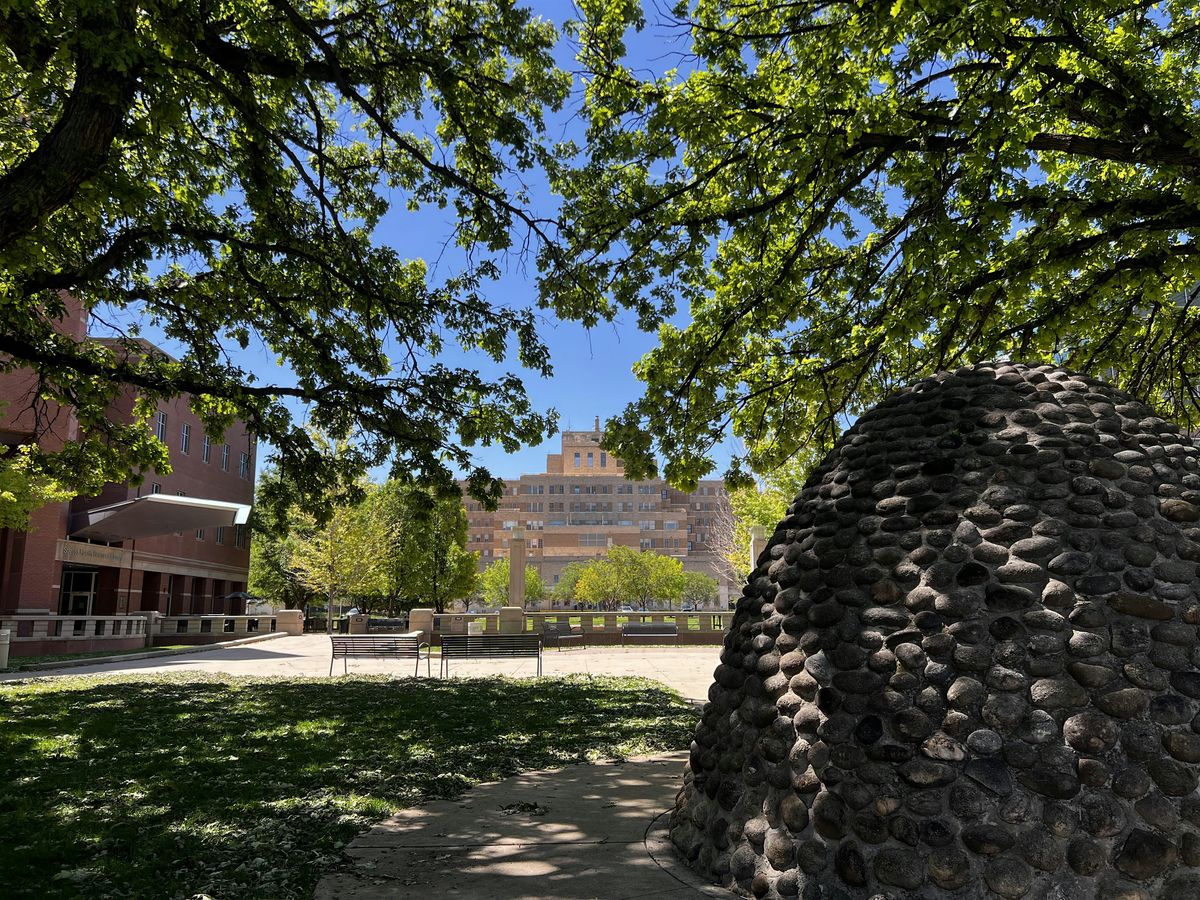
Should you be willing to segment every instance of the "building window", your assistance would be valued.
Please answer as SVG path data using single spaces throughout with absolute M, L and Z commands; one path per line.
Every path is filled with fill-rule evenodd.
M 224 444 L 222 450 L 221 467 L 222 471 L 229 471 L 229 463 L 230 449 L 228 444 Z
M 211 442 L 208 435 L 204 433 L 202 445 L 202 461 L 206 464 L 210 463 L 211 449 Z
M 246 531 L 244 525 L 235 525 L 235 546 L 239 549 L 244 549 L 246 542 Z
M 224 538 L 225 526 L 219 526 L 216 530 L 215 539 L 215 543 L 220 544 L 224 544 Z
M 204 541 L 204 528 L 198 528 L 195 533 L 197 541 Z
M 581 463 L 581 456 L 579 452 L 574 452 L 574 467 L 579 468 Z
M 655 521 L 640 520 L 639 523 L 639 527 L 641 531 L 651 530 L 655 529 Z
M 248 480 L 250 467 L 249 465 L 250 457 L 246 452 L 240 452 L 239 471 L 239 477 L 244 480 Z
M 581 533 L 579 536 L 579 545 L 583 547 L 600 547 L 607 546 L 607 538 L 605 534 L 601 533 Z
M 186 455 L 190 454 L 190 437 L 191 431 L 190 424 L 184 423 L 181 427 L 180 449 L 181 453 Z
M 161 483 L 151 483 L 151 494 L 158 494 L 162 492 L 162 487 Z
M 592 452 L 587 452 L 587 467 L 591 468 L 594 467 L 594 456 Z
M 602 451 L 600 454 L 600 467 L 605 469 L 607 462 L 607 458 L 606 453 Z
M 664 529 L 669 530 L 676 530 L 678 527 L 678 521 L 665 521 L 663 525 Z
M 156 426 L 156 435 L 160 441 L 166 442 L 167 436 L 167 422 L 168 418 L 166 412 L 161 411 L 157 413 Z

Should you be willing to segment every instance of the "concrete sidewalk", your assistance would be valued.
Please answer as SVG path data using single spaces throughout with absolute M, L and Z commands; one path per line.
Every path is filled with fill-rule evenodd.
M 324 634 L 274 638 L 246 646 L 190 652 L 185 655 L 136 660 L 110 659 L 56 670 L 0 674 L 0 681 L 67 675 L 196 671 L 244 676 L 328 677 L 331 645 Z M 543 651 L 543 674 L 548 676 L 579 673 L 643 676 L 665 683 L 691 700 L 705 701 L 721 649 L 718 645 L 693 647 L 597 647 Z M 532 677 L 537 672 L 534 659 L 458 661 L 450 666 L 451 677 L 495 676 Z M 412 676 L 412 661 L 363 659 L 349 662 L 350 674 L 384 674 Z M 431 665 L 434 678 L 438 677 L 439 657 L 434 655 Z M 335 668 L 335 677 L 341 677 L 341 660 Z M 425 665 L 421 663 L 421 677 L 425 677 Z
M 345 850 L 355 862 L 353 870 L 326 875 L 317 886 L 316 900 L 387 898 L 422 900 L 432 897 L 481 898 L 488 900 L 564 900 L 713 897 L 728 900 L 734 895 L 707 883 L 680 863 L 666 839 L 666 818 L 680 787 L 686 752 L 644 759 L 523 774 L 500 782 L 475 787 L 459 800 L 434 802 L 403 811 L 356 838 Z

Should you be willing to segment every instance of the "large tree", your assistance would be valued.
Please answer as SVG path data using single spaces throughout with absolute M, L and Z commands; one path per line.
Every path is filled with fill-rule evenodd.
M 486 289 L 505 253 L 536 248 L 547 240 L 546 224 L 527 209 L 522 173 L 552 164 L 557 151 L 542 142 L 544 111 L 562 103 L 570 83 L 551 58 L 555 29 L 507 0 L 182 0 L 17 0 L 0 5 L 0 367 L 33 369 L 40 383 L 22 402 L 40 410 L 48 400 L 74 407 L 84 430 L 63 453 L 34 453 L 35 471 L 84 493 L 149 467 L 166 468 L 165 451 L 144 425 L 154 400 L 186 393 L 214 436 L 238 416 L 275 449 L 287 483 L 319 505 L 353 472 L 393 456 L 397 466 L 448 485 L 455 466 L 467 471 L 471 494 L 491 502 L 501 485 L 471 459 L 472 445 L 536 443 L 553 428 L 553 417 L 533 410 L 518 378 L 438 361 L 448 344 L 547 374 L 550 366 L 531 311 L 494 302 Z M 407 208 L 443 209 L 465 263 L 437 282 L 422 263 L 378 242 L 376 230 L 385 212 Z M 307 421 L 333 434 L 355 436 L 355 451 L 334 461 L 318 451 L 292 414 L 303 404 Z M 81 300 L 95 328 L 117 341 L 78 340 L 61 329 L 67 293 Z M 133 422 L 109 422 L 105 409 L 125 384 L 146 398 Z M 248 370 L 238 351 L 250 348 L 282 363 L 277 373 Z M 144 323 L 166 336 L 173 357 L 153 350 L 138 339 Z
M 638 365 L 646 395 L 608 425 L 607 441 L 635 477 L 653 471 L 655 450 L 668 459 L 666 476 L 684 485 L 712 469 L 712 449 L 730 425 L 748 446 L 731 471 L 768 470 L 809 442 L 828 444 L 847 420 L 897 386 L 930 372 L 993 356 L 1057 362 L 1110 378 L 1189 424 L 1197 423 L 1200 316 L 1200 5 L 1194 2 L 936 2 L 833 3 L 817 0 L 778 3 L 696 0 L 675 7 L 677 38 L 689 35 L 691 52 L 677 73 L 649 79 L 623 57 L 626 29 L 644 23 L 638 4 L 584 0 L 580 56 L 588 68 L 589 161 L 558 183 L 569 198 L 572 274 L 558 279 L 551 268 L 542 285 L 567 314 L 598 321 L 632 308 L 643 328 L 660 328 L 660 345 Z M 686 327 L 668 321 L 679 304 L 691 306 Z

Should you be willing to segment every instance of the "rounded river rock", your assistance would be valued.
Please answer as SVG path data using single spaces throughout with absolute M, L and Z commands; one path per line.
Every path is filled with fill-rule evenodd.
M 1051 366 L 989 363 L 940 374 L 900 391 L 860 418 L 813 474 L 756 561 L 726 638 L 670 826 L 672 841 L 689 864 L 744 896 L 811 900 L 1183 896 L 1200 883 L 1200 601 L 1200 449 L 1149 408 L 1098 380 Z

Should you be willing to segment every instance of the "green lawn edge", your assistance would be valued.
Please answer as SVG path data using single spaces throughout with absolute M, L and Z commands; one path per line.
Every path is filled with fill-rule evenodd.
M 692 704 L 661 683 L 639 678 L 576 675 L 559 678 L 513 679 L 504 677 L 440 680 L 353 675 L 336 679 L 241 678 L 183 672 L 160 675 L 68 676 L 0 683 L 0 758 L 8 763 L 0 777 L 0 867 L 7 897 L 263 897 L 309 897 L 322 874 L 348 864 L 341 851 L 354 835 L 395 810 L 431 799 L 456 797 L 471 786 L 528 771 L 604 759 L 616 759 L 687 749 L 698 712 Z

